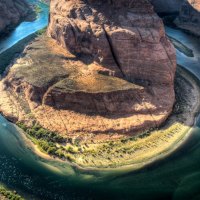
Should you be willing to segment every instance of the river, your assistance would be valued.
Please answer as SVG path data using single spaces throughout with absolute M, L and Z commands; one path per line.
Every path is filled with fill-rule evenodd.
M 32 152 L 25 144 L 19 133 L 21 130 L 1 116 L 0 117 L 0 182 L 11 188 L 15 189 L 25 196 L 29 200 L 39 199 L 40 200 L 72 200 L 70 199 L 81 200 L 85 199 L 92 200 L 109 200 L 113 199 L 120 200 L 147 200 L 167 199 L 184 200 L 200 199 L 200 131 L 199 127 L 200 123 L 200 118 L 197 119 L 196 127 L 194 127 L 190 138 L 185 145 L 177 150 L 174 154 L 163 160 L 155 163 L 142 170 L 135 172 L 102 172 L 82 171 L 72 167 L 67 164 L 54 161 L 48 161 L 39 157 Z M 180 41 L 193 50 L 194 54 L 193 58 L 186 56 L 177 50 L 177 55 L 178 63 L 189 70 L 200 80 L 200 41 L 197 39 L 179 30 L 166 27 L 167 34 Z M 16 30 L 7 37 L 5 41 L 0 41 L 0 47 L 5 50 L 9 48 L 21 39 L 47 25 L 48 10 L 46 7 L 35 22 L 24 22 L 19 25 Z
M 0 40 L 0 53 L 4 52 L 5 51 L 14 45 L 21 40 L 35 32 L 43 28 L 47 25 L 48 21 L 48 11 L 49 9 L 47 5 L 37 0 L 28 0 L 30 3 L 39 5 L 41 9 L 41 11 L 42 12 L 38 13 L 37 19 L 32 22 L 23 22 L 13 31 L 6 37 Z

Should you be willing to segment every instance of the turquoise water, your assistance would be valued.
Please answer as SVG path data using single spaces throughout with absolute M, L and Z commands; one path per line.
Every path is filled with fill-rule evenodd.
M 50 200 L 68 200 L 73 199 L 78 200 L 86 199 L 91 200 L 95 199 L 104 200 L 109 200 L 113 199 L 120 200 L 155 200 L 159 199 L 166 200 L 170 199 L 179 200 L 196 200 L 200 199 L 200 131 L 199 127 L 200 123 L 200 119 L 197 120 L 197 126 L 193 129 L 192 136 L 185 145 L 178 150 L 172 155 L 165 159 L 149 166 L 142 170 L 135 172 L 109 172 L 105 173 L 101 172 L 86 171 L 82 171 L 72 167 L 66 163 L 62 163 L 54 161 L 48 161 L 40 158 L 31 151 L 25 144 L 19 133 L 19 129 L 4 118 L 0 115 L 0 182 L 19 191 L 29 199 Z M 166 27 L 167 33 L 171 36 L 182 42 L 194 51 L 195 58 L 189 58 L 177 51 L 178 64 L 190 70 L 196 77 L 200 79 L 200 41 L 189 35 L 177 30 Z M 12 33 L 7 39 L 5 44 L 0 43 L 0 47 L 4 46 L 4 49 L 11 47 L 19 39 L 28 36 L 24 31 L 29 29 L 31 34 L 31 29 L 36 30 L 33 26 L 36 22 L 28 24 L 22 23 L 17 29 L 22 31 L 18 34 Z M 39 29 L 45 26 L 47 22 L 48 10 L 43 16 L 41 21 L 46 22 L 36 26 Z

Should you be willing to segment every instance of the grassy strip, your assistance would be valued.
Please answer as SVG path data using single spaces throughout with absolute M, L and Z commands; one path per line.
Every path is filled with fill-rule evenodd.
M 40 6 L 38 5 L 36 5 L 34 11 L 35 9 L 36 14 L 38 14 L 42 12 L 42 10 Z
M 32 127 L 28 127 L 22 123 L 20 122 L 16 124 L 20 127 L 28 136 L 34 144 L 36 144 L 41 151 L 46 153 L 52 156 L 55 156 L 61 159 L 66 159 L 70 161 L 72 161 L 74 160 L 72 154 L 76 153 L 78 150 L 78 149 L 73 147 L 72 144 L 72 140 L 68 139 L 68 140 L 65 138 L 56 133 L 43 128 L 39 125 L 36 124 Z
M 13 200 L 24 200 L 24 198 L 23 198 L 19 195 L 15 192 L 17 191 L 13 191 L 7 190 L 4 186 L 0 186 L 0 195 L 1 195 L 8 199 Z
M 62 144 L 60 143 L 65 143 L 66 141 L 66 139 L 54 132 L 47 130 L 43 128 L 39 125 L 35 124 L 33 127 L 29 128 L 25 125 L 22 123 L 17 123 L 18 126 L 22 129 L 29 135 L 32 137 L 36 138 L 38 140 L 43 140 L 48 142 L 57 143 Z

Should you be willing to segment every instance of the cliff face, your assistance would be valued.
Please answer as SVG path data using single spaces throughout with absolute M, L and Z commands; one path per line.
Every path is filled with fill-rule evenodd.
M 0 33 L 7 30 L 12 27 L 16 25 L 21 19 L 22 18 L 26 16 L 29 10 L 29 7 L 25 0 L 0 0 Z
M 50 22 L 48 32 L 50 36 L 58 41 L 58 43 L 71 52 L 75 54 L 82 54 L 86 55 L 94 61 L 99 63 L 112 71 L 115 76 L 122 77 L 127 80 L 132 81 L 145 81 L 149 84 L 161 83 L 165 84 L 173 85 L 174 74 L 176 63 L 174 50 L 171 44 L 165 35 L 163 24 L 160 18 L 154 13 L 151 5 L 146 0 L 138 1 L 130 1 L 126 0 L 122 1 L 115 1 L 114 3 L 110 3 L 107 1 L 90 1 L 87 4 L 82 1 L 60 1 L 53 0 L 51 3 L 51 11 Z
M 175 50 L 165 34 L 163 23 L 155 13 L 151 4 L 145 0 L 123 0 L 119 1 L 93 0 L 84 1 L 78 0 L 51 0 L 51 6 L 48 33 L 52 38 L 40 38 L 28 47 L 23 58 L 19 59 L 11 69 L 4 81 L 4 88 L 17 96 L 22 95 L 27 104 L 26 110 L 30 110 L 42 126 L 64 134 L 68 136 L 89 138 L 94 137 L 107 139 L 112 137 L 116 138 L 122 135 L 134 134 L 159 125 L 164 122 L 171 112 L 175 100 L 174 89 L 174 78 L 176 67 Z M 16 120 L 22 120 L 21 116 L 16 115 Z M 22 113 L 20 110 L 15 113 Z
M 185 0 L 150 0 L 150 1 L 154 7 L 155 11 L 158 13 L 172 13 L 179 12 L 182 5 L 184 1 Z
M 198 36 L 200 36 L 200 0 L 188 0 L 183 3 L 181 8 L 180 11 L 179 17 L 177 18 L 175 22 L 179 27 L 189 31 L 194 34 Z
M 165 34 L 163 24 L 160 18 L 154 13 L 152 5 L 145 0 L 100 1 L 96 0 L 84 1 L 65 1 L 51 0 L 51 7 L 50 22 L 48 30 L 49 35 L 57 41 L 60 45 L 76 55 L 83 55 L 87 58 L 87 62 L 95 62 L 102 66 L 108 71 L 108 75 L 116 76 L 127 81 L 137 83 L 146 88 L 149 92 L 142 93 L 137 91 L 128 93 L 130 98 L 125 95 L 120 95 L 120 91 L 117 95 L 125 98 L 120 100 L 116 97 L 112 96 L 101 97 L 101 94 L 97 99 L 107 99 L 106 105 L 119 113 L 137 113 L 133 106 L 136 102 L 132 96 L 138 96 L 140 102 L 143 98 L 147 102 L 154 105 L 155 109 L 151 109 L 143 105 L 143 113 L 148 113 L 165 112 L 167 116 L 171 111 L 174 101 L 174 76 L 176 65 L 175 51 Z M 93 103 L 85 101 L 78 101 L 80 105 L 79 111 L 82 110 L 86 102 L 88 103 L 87 108 L 94 111 L 98 106 L 92 107 Z M 74 98 L 65 95 L 61 97 L 66 99 L 67 103 L 60 107 L 68 109 L 71 105 L 70 102 Z M 162 88 L 167 92 L 167 96 L 162 93 Z M 119 103 L 112 105 L 113 99 Z M 51 91 L 50 95 L 55 94 L 55 90 Z M 99 110 L 107 112 L 100 106 Z M 89 99 L 95 99 L 92 95 Z M 125 106 L 125 102 L 130 106 Z M 162 120 L 157 123 L 160 124 Z

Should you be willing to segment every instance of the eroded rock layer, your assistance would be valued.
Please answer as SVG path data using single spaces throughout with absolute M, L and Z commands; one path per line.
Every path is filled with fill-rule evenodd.
M 15 26 L 22 18 L 26 16 L 29 10 L 29 6 L 26 2 L 25 0 L 0 0 L 0 35 L 1 33 L 1 32 L 7 30 L 13 26 Z

